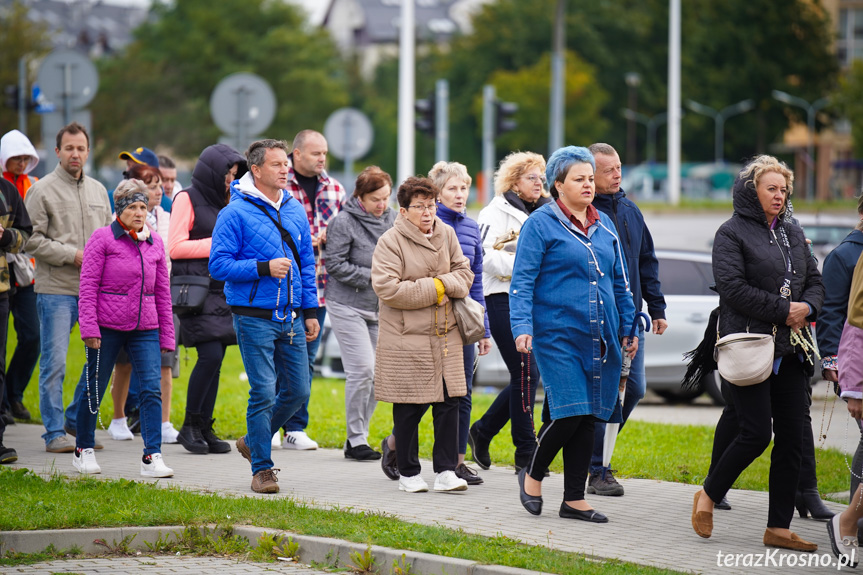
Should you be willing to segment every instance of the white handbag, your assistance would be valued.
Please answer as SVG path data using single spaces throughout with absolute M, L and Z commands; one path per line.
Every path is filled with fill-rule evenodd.
M 760 383 L 768 379 L 773 368 L 775 347 L 773 335 L 742 332 L 727 335 L 717 340 L 714 349 L 714 356 L 721 376 L 730 383 L 739 386 L 748 386 Z

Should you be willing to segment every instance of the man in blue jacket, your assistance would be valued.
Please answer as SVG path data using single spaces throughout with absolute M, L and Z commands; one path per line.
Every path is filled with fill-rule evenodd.
M 620 186 L 622 176 L 620 159 L 615 149 L 608 144 L 596 143 L 588 147 L 596 161 L 595 180 L 596 193 L 593 204 L 598 210 L 611 217 L 617 229 L 623 249 L 636 311 L 642 311 L 642 299 L 646 302 L 652 322 L 652 331 L 660 336 L 668 326 L 665 317 L 666 304 L 658 277 L 658 261 L 655 254 L 652 237 L 636 204 L 627 198 Z M 595 439 L 588 483 L 587 493 L 612 496 L 623 496 L 624 488 L 613 478 L 613 470 L 602 465 L 605 423 L 597 423 L 595 429 Z M 644 357 L 645 350 L 643 330 L 639 327 L 639 349 L 631 365 L 631 369 L 626 385 L 626 392 L 623 404 L 621 429 L 635 407 L 645 394 L 646 384 Z
M 250 385 L 246 436 L 237 440 L 236 448 L 252 465 L 252 490 L 259 493 L 277 493 L 279 489 L 271 455 L 271 437 L 309 397 L 310 387 L 306 342 L 316 338 L 319 331 L 314 255 L 310 231 L 303 206 L 285 191 L 289 171 L 288 146 L 282 141 L 269 139 L 253 142 L 245 153 L 250 172 L 231 184 L 231 202 L 219 214 L 213 234 L 208 271 L 214 279 L 225 281 L 225 295 L 233 313 L 233 321 L 241 354 Z

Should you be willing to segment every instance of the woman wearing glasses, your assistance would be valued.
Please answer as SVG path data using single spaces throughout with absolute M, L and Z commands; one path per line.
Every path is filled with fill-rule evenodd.
M 435 216 L 438 189 L 429 178 L 410 177 L 398 188 L 397 199 L 400 209 L 393 227 L 380 237 L 373 255 L 371 276 L 373 289 L 380 299 L 380 324 L 375 367 L 375 398 L 393 404 L 393 419 L 400 490 L 410 492 L 428 491 L 428 486 L 420 474 L 421 468 L 418 456 L 418 423 L 430 405 L 434 420 L 433 464 L 436 475 L 434 491 L 464 491 L 468 484 L 454 474 L 458 461 L 457 441 L 459 398 L 466 393 L 463 359 L 463 342 L 454 319 L 450 298 L 463 298 L 467 296 L 474 277 L 454 230 Z
M 534 210 L 551 201 L 545 186 L 545 161 L 541 155 L 530 152 L 516 152 L 507 156 L 501 163 L 494 180 L 495 196 L 486 208 L 481 211 L 478 218 L 483 245 L 482 283 L 491 333 L 510 374 L 510 384 L 500 392 L 490 408 L 470 429 L 469 440 L 474 461 L 485 470 L 491 466 L 489 450 L 490 442 L 510 419 L 512 438 L 515 449 L 515 466 L 517 471 L 528 464 L 536 444 L 532 417 L 533 407 L 539 375 L 534 357 L 519 353 L 516 349 L 510 325 L 509 291 L 519 233 L 523 224 Z

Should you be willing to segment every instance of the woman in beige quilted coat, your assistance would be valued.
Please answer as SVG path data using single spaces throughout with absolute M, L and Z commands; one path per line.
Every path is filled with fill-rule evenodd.
M 432 407 L 435 435 L 433 458 L 436 491 L 463 491 L 468 485 L 454 473 L 458 460 L 458 398 L 466 394 L 462 349 L 463 343 L 453 315 L 451 298 L 467 297 L 474 275 L 462 251 L 454 230 L 435 217 L 436 201 L 439 191 L 428 178 L 410 177 L 400 187 L 396 196 L 400 209 L 394 226 L 379 239 L 372 261 L 372 287 L 380 299 L 380 321 L 375 372 L 375 395 L 377 400 L 393 403 L 393 435 L 398 449 L 396 455 L 399 472 L 399 490 L 411 492 L 428 491 L 428 486 L 420 474 L 421 468 L 418 457 L 418 424 L 428 407 Z

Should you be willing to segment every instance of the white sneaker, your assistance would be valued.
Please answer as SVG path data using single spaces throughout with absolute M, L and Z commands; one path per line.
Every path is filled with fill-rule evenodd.
M 86 448 L 79 452 L 76 448 L 73 454 L 73 467 L 82 474 L 101 474 L 101 469 L 96 460 L 94 449 L 90 448 Z
M 468 486 L 466 481 L 456 476 L 455 472 L 449 470 L 437 474 L 434 485 L 434 491 L 462 491 L 467 490 Z
M 162 444 L 173 444 L 178 443 L 178 436 L 179 432 L 175 429 L 170 421 L 162 422 L 161 430 Z
M 271 448 L 280 448 L 281 446 L 281 442 L 280 431 L 276 431 L 271 440 Z
M 428 486 L 421 475 L 417 475 L 409 477 L 403 475 L 399 477 L 399 490 L 411 493 L 424 492 L 428 492 Z
M 125 417 L 117 419 L 113 419 L 107 430 L 107 432 L 112 439 L 117 441 L 132 440 L 134 437 L 127 424 L 127 419 Z
M 284 440 L 282 444 L 283 449 L 306 450 L 315 450 L 318 448 L 318 444 L 313 440 L 303 431 L 292 431 L 290 432 L 286 432 Z
M 172 469 L 166 466 L 163 460 L 161 453 L 155 453 L 150 456 L 150 463 L 145 463 L 142 459 L 141 466 L 141 475 L 145 477 L 152 477 L 161 478 L 172 477 L 174 473 Z

